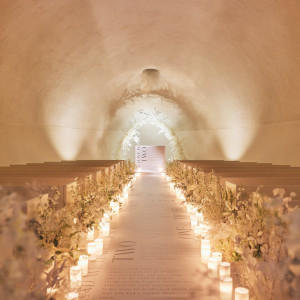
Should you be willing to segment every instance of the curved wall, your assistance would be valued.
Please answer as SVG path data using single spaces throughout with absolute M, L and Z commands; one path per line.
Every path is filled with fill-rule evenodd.
M 156 95 L 163 103 L 159 109 L 164 112 L 168 126 L 182 139 L 187 158 L 194 159 L 235 159 L 300 165 L 298 150 L 300 143 L 300 107 L 299 103 L 300 57 L 300 4 L 299 0 L 229 1 L 133 0 L 128 1 L 90 0 L 14 1 L 0 0 L 0 165 L 33 161 L 85 158 L 112 158 L 120 139 L 131 125 L 128 121 L 138 109 L 141 98 L 147 102 L 147 110 L 156 110 L 155 101 L 148 95 Z M 126 109 L 127 103 L 137 103 L 134 107 L 118 118 L 119 113 Z M 142 72 L 146 69 L 158 69 L 158 76 L 153 76 Z M 172 103 L 178 107 L 178 112 L 170 111 L 166 103 Z M 147 136 L 142 136 L 143 141 L 147 142 Z

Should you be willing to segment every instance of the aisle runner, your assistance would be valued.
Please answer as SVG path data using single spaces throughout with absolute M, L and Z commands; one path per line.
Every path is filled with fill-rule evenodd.
M 152 299 L 218 299 L 218 297 L 207 295 L 218 294 L 210 290 L 218 286 L 218 282 L 214 282 L 205 275 L 205 268 L 200 261 L 200 244 L 194 239 L 194 235 L 190 228 L 190 221 L 183 206 L 178 204 L 175 194 L 171 193 L 164 178 L 157 174 L 144 174 L 134 183 L 134 190 L 130 193 L 128 202 L 118 216 L 113 217 L 111 235 L 104 240 L 105 249 L 103 257 L 89 267 L 96 271 L 85 279 L 85 285 L 92 285 L 89 299 L 135 300 Z

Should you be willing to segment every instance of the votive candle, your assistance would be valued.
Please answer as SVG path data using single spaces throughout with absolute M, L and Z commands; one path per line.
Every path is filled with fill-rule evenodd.
M 202 262 L 207 263 L 209 256 L 210 258 L 211 251 L 210 244 L 210 240 L 202 239 L 201 242 L 201 256 Z
M 96 256 L 101 256 L 103 253 L 103 239 L 95 239 L 96 247 Z
M 208 259 L 208 263 L 209 277 L 213 278 L 217 278 L 218 276 L 218 258 L 216 257 L 209 257 Z
M 82 272 L 82 276 L 86 276 L 88 273 L 88 256 L 86 255 L 80 255 L 79 258 L 77 265 L 81 267 Z
M 110 223 L 106 223 L 108 222 L 102 224 L 102 228 L 103 236 L 109 236 L 110 227 Z
M 65 299 L 70 300 L 78 300 L 79 298 L 79 297 L 78 293 L 74 292 L 70 292 L 67 294 L 67 298 Z
M 232 293 L 233 285 L 232 278 L 230 277 L 224 277 L 220 279 L 220 296 L 221 300 L 232 300 Z
M 230 277 L 231 273 L 231 264 L 228 262 L 221 262 L 219 265 L 219 274 L 220 278 L 226 277 Z
M 238 287 L 236 288 L 235 289 L 235 300 L 249 300 L 249 290 L 246 288 L 242 287 Z
M 88 248 L 89 260 L 92 261 L 96 260 L 96 243 L 94 242 L 90 243 L 88 243 Z
M 212 257 L 216 257 L 218 261 L 218 263 L 219 265 L 222 261 L 222 253 L 220 252 L 212 252 Z
M 70 267 L 70 285 L 71 289 L 77 289 L 81 287 L 81 279 L 82 275 L 81 268 L 80 266 L 74 266 Z

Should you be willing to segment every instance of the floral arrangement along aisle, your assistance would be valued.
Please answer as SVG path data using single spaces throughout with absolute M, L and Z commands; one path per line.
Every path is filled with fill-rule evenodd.
M 168 164 L 166 171 L 167 177 L 172 187 L 181 195 L 181 199 L 184 199 L 183 204 L 187 206 L 188 211 L 196 211 L 201 217 L 195 225 L 195 233 L 197 237 L 210 241 L 210 246 L 213 251 L 219 251 L 226 260 L 231 263 L 234 273 L 235 284 L 246 286 L 250 291 L 251 299 L 299 299 L 300 269 L 300 238 L 296 234 L 295 224 L 300 217 L 290 205 L 294 194 L 285 197 L 282 189 L 273 190 L 274 197 L 268 197 L 257 192 L 249 194 L 242 189 L 238 190 L 236 194 L 220 184 L 219 179 L 214 173 L 204 173 L 201 169 L 193 168 L 185 168 L 184 164 L 178 161 L 173 161 Z M 288 229 L 293 227 L 293 231 Z
M 112 207 L 121 206 L 125 201 L 119 201 L 127 191 L 134 177 L 135 165 L 129 161 L 125 161 L 110 174 L 102 176 L 100 180 L 78 179 L 72 193 L 73 201 L 62 207 L 58 204 L 59 194 L 58 189 L 53 187 L 46 204 L 40 205 L 39 211 L 34 218 L 28 219 L 11 196 L 0 194 L 0 241 L 1 247 L 0 270 L 0 299 L 10 300 L 15 299 L 65 299 L 67 291 L 72 292 L 71 299 L 80 289 L 80 284 L 74 284 L 72 275 L 79 267 L 80 276 L 87 274 L 87 265 L 84 260 L 86 256 L 90 261 L 93 254 L 89 253 L 91 247 L 95 245 L 95 255 L 102 255 L 103 250 L 103 239 L 97 239 L 96 235 L 102 228 L 104 218 L 107 223 L 116 211 Z M 112 202 L 117 205 L 112 206 Z

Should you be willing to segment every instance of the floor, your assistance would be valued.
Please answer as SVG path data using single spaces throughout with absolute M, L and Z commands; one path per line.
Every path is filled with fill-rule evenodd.
M 201 264 L 200 255 L 200 246 L 190 228 L 190 220 L 185 209 L 176 198 L 176 194 L 171 192 L 165 179 L 159 173 L 144 173 L 134 182 L 133 189 L 129 194 L 129 199 L 118 215 L 114 216 L 111 225 L 111 235 L 104 238 L 104 255 L 95 262 L 91 262 L 89 266 L 89 275 L 85 277 L 81 293 L 82 299 L 94 300 L 98 299 L 125 300 L 170 299 L 174 300 L 185 299 L 219 299 L 217 290 L 218 282 L 208 278 L 205 265 Z

